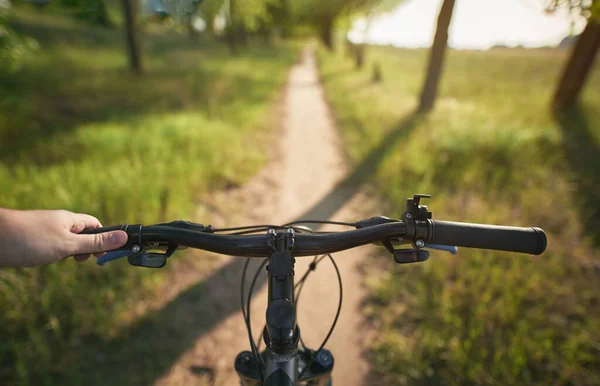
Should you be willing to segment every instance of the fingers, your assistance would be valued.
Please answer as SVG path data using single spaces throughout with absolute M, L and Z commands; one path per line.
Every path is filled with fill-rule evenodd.
M 72 218 L 73 224 L 71 228 L 71 232 L 75 233 L 79 233 L 85 229 L 101 227 L 102 226 L 98 219 L 90 215 L 77 213 L 72 213 L 73 219 Z
M 97 257 L 104 256 L 105 251 L 115 249 L 123 245 L 127 240 L 127 235 L 121 231 L 94 235 L 79 235 L 75 241 L 74 252 L 74 259 L 79 262 L 83 262 L 89 259 L 91 252 Z M 71 232 L 78 234 L 86 229 L 93 228 L 97 228 L 102 226 L 98 219 L 90 215 L 78 213 L 71 213 L 72 217 L 72 223 Z M 118 233 L 116 236 L 114 233 Z
M 88 256 L 92 253 L 98 253 L 116 249 L 124 245 L 127 241 L 128 237 L 126 232 L 122 231 L 113 231 L 111 232 L 88 235 L 74 235 L 73 241 L 75 242 L 71 254 L 76 255 L 84 255 Z
M 88 260 L 90 256 L 89 254 L 76 254 L 78 255 L 74 255 L 74 259 L 78 262 L 83 262 Z M 101 252 L 92 254 L 96 257 L 101 257 L 105 255 L 107 253 L 105 252 Z
M 90 256 L 89 254 L 77 254 L 79 255 L 74 255 L 74 259 L 78 262 L 83 262 L 87 260 Z

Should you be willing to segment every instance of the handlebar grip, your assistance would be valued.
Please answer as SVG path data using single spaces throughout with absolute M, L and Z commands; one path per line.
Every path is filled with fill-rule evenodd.
M 547 244 L 547 238 L 545 232 L 540 228 L 530 228 L 490 225 L 432 220 L 428 243 L 444 245 L 454 245 L 464 247 L 519 252 L 537 255 L 542 254 L 546 248 Z
M 103 233 L 120 230 L 126 231 L 128 226 L 127 224 L 119 224 L 121 225 L 107 226 L 107 227 L 89 228 L 84 230 L 79 234 L 96 234 Z
M 110 232 L 120 230 L 127 232 L 128 236 L 128 240 L 126 244 L 119 248 L 117 248 L 113 251 L 129 250 L 134 242 L 133 240 L 137 240 L 137 237 L 132 239 L 132 235 L 130 231 L 131 226 L 127 224 L 120 224 L 118 225 L 95 228 L 91 228 L 83 230 L 80 234 L 97 234 Z M 111 261 L 110 260 L 105 261 Z

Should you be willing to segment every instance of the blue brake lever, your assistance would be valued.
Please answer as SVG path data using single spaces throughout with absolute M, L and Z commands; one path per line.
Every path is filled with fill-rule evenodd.
M 436 244 L 428 244 L 424 247 L 427 248 L 434 249 L 449 252 L 456 255 L 458 250 L 456 246 L 438 245 Z
M 112 251 L 108 252 L 103 256 L 97 258 L 96 263 L 101 266 L 108 262 L 129 256 L 132 253 L 128 250 L 119 250 L 117 251 Z

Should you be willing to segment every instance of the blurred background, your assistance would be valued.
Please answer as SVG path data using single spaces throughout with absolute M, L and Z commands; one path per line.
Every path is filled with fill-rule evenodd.
M 314 53 L 324 96 L 337 126 L 347 169 L 367 174 L 358 179 L 379 199 L 379 214 L 398 218 L 403 213 L 406 198 L 417 192 L 434 195 L 428 204 L 437 219 L 541 227 L 550 235 L 547 253 L 536 257 L 463 249 L 458 257 L 436 256 L 423 264 L 402 267 L 375 255 L 378 271 L 365 270 L 366 295 L 358 315 L 374 332 L 363 352 L 370 369 L 364 384 L 409 385 L 600 385 L 600 66 L 600 0 L 61 0 L 0 0 L 0 207 L 20 209 L 59 208 L 96 215 L 105 225 L 189 219 L 211 224 L 211 194 L 244 186 L 268 161 L 269 138 L 282 127 L 279 109 L 289 72 L 307 45 Z M 214 270 L 215 258 L 197 259 L 182 251 L 165 270 L 148 272 L 120 262 L 104 267 L 67 261 L 34 269 L 0 269 L 0 385 L 154 385 L 185 349 L 177 330 L 154 337 L 154 328 L 169 318 L 169 303 L 164 296 L 185 266 L 199 273 L 188 281 L 197 289 L 184 296 L 191 306 L 205 295 L 203 278 Z M 211 381 L 200 373 L 197 384 Z

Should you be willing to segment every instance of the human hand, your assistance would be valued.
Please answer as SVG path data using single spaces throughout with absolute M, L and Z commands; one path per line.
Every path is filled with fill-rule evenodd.
M 99 234 L 87 235 L 79 235 L 84 229 L 101 227 L 100 223 L 95 217 L 85 214 L 74 213 L 64 210 L 28 210 L 24 211 L 4 209 L 0 209 L 0 266 L 23 267 L 29 267 L 53 263 L 73 255 L 76 261 L 81 262 L 87 260 L 92 253 L 101 257 L 105 251 L 113 250 L 122 246 L 127 242 L 127 234 L 123 231 L 116 231 Z

